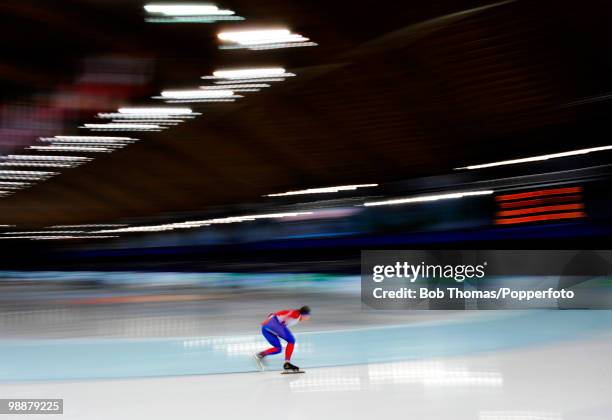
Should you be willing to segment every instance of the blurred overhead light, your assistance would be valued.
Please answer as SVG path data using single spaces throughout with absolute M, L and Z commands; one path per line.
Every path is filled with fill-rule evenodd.
M 200 88 L 207 91 L 221 91 L 225 89 L 231 90 L 234 92 L 257 92 L 263 88 L 271 87 L 269 83 L 255 83 L 258 82 L 284 81 L 286 77 L 295 76 L 295 74 L 286 72 L 284 68 L 278 67 L 271 67 L 267 68 L 247 68 L 227 70 L 220 70 L 213 72 L 213 75 L 207 76 L 203 76 L 202 79 L 213 80 L 215 84 L 211 85 L 201 86 Z
M 236 84 L 260 82 L 264 83 L 273 82 L 277 82 L 284 81 L 286 78 L 246 78 L 244 79 L 237 79 L 219 80 L 214 82 L 215 84 L 220 85 Z M 296 74 L 291 73 L 287 73 L 285 77 L 294 76 Z
M 28 187 L 32 184 L 27 182 L 7 181 L 0 181 L 0 189 L 5 190 L 15 190 Z
M 288 218 L 312 214 L 312 212 L 287 212 L 281 213 L 258 214 L 241 216 L 235 216 L 203 220 L 180 222 L 156 225 L 138 226 L 116 229 L 95 231 L 95 233 L 119 233 L 142 232 L 153 232 L 168 231 L 178 229 L 198 228 L 208 226 L 215 224 L 226 224 L 239 223 L 261 219 L 265 219 Z
M 236 88 L 232 87 L 233 92 L 257 92 L 261 90 L 260 88 L 237 87 Z M 207 90 L 217 90 L 225 88 L 224 86 L 200 86 L 200 89 Z
M 379 184 L 358 184 L 356 185 L 350 185 L 329 187 L 317 188 L 312 188 L 303 190 L 291 191 L 281 193 L 269 194 L 265 196 L 270 197 L 291 196 L 294 195 L 314 194 L 327 193 L 334 193 L 342 191 L 348 191 L 355 190 L 359 188 L 364 188 L 375 187 Z
M 270 84 L 260 83 L 235 83 L 237 84 L 219 85 L 201 86 L 200 89 L 213 90 L 226 89 L 230 89 L 234 90 L 247 88 L 252 89 L 257 89 L 266 88 L 271 86 Z
M 86 142 L 75 143 L 77 142 L 63 143 L 57 143 L 55 142 L 49 145 L 41 146 L 42 147 L 52 147 L 50 146 L 59 147 L 103 147 L 107 148 L 116 149 L 122 148 L 128 145 L 128 143 L 110 142 L 100 142 L 102 141 L 94 143 Z
M 45 231 L 17 231 L 0 233 L 2 235 L 25 235 L 46 234 L 75 234 L 84 233 L 84 231 L 76 230 L 64 230 L 62 231 L 55 231 L 51 232 Z
M 206 91 L 199 89 L 195 90 L 169 90 L 161 92 L 161 97 L 165 99 L 207 99 L 228 98 L 232 98 L 236 97 L 233 91 L 226 89 L 211 91 Z
M 190 108 L 182 107 L 158 107 L 136 108 L 130 108 L 125 107 L 117 109 L 120 114 L 154 115 L 199 115 L 198 113 L 194 113 Z
M 234 49 L 241 48 L 254 49 L 265 48 L 269 49 L 295 47 L 316 46 L 317 44 L 313 42 L 309 42 L 309 39 L 301 35 L 292 33 L 287 29 L 268 29 L 244 31 L 221 32 L 217 35 L 220 40 L 230 44 L 222 47 Z
M 492 190 L 486 190 L 482 191 L 471 191 L 440 194 L 417 196 L 413 197 L 380 201 L 364 203 L 364 206 L 396 205 L 414 203 L 429 202 L 448 199 L 456 199 L 473 196 L 490 195 L 495 192 Z
M 4 157 L 0 157 L 0 166 L 32 167 L 46 167 L 69 168 L 78 166 L 88 161 L 92 160 L 91 158 L 71 156 L 55 156 L 21 155 L 9 155 Z
M 221 79 L 240 79 L 251 78 L 274 77 L 283 77 L 286 73 L 284 68 L 276 67 L 272 68 L 252 68 L 244 69 L 224 70 L 220 70 L 213 72 L 213 77 Z
M 64 145 L 51 145 L 47 146 L 30 146 L 29 149 L 36 150 L 50 151 L 71 152 L 97 153 L 99 152 L 108 153 L 112 152 L 116 149 L 105 147 L 86 146 Z
M 242 98 L 242 96 L 235 95 L 234 98 L 220 98 L 214 99 L 210 98 L 198 99 L 169 99 L 164 101 L 167 103 L 177 103 L 175 104 L 184 103 L 214 103 L 231 102 L 235 102 L 236 98 Z
M 178 119 L 134 119 L 130 118 L 126 119 L 120 118 L 110 120 L 113 123 L 122 123 L 126 122 L 137 123 L 153 123 L 164 126 L 174 126 L 184 122 L 184 120 Z
M 9 155 L 3 158 L 14 160 L 25 160 L 25 161 L 29 160 L 52 161 L 76 161 L 91 160 L 91 158 L 72 156 L 63 156 L 57 155 L 59 156 L 45 155 Z
M 58 236 L 50 235 L 26 235 L 24 236 L 0 236 L 0 239 L 8 239 L 12 240 L 17 239 L 40 240 L 55 240 L 78 239 L 102 239 L 115 238 L 119 236 L 103 235 L 98 236 L 96 235 L 62 235 Z
M 209 4 L 147 4 L 143 7 L 147 12 L 152 13 L 161 14 L 169 16 L 187 16 L 210 15 L 232 15 L 235 13 L 230 10 L 220 10 L 217 6 Z
M 470 170 L 509 165 L 541 161 L 558 158 L 580 155 L 602 151 L 612 150 L 612 146 L 603 146 L 597 147 L 576 150 L 572 151 L 549 154 L 517 159 L 508 160 L 468 166 L 454 169 L 458 170 L 466 169 Z
M 43 140 L 54 141 L 79 142 L 97 142 L 101 141 L 106 142 L 133 142 L 138 140 L 138 139 L 127 137 L 96 136 L 57 136 L 49 138 L 47 137 L 39 139 Z
M 42 180 L 47 179 L 58 174 L 58 172 L 38 171 L 22 171 L 4 170 L 0 170 L 0 179 L 13 180 Z
M 107 144 L 126 145 L 132 143 L 138 140 L 133 138 L 125 137 L 115 137 L 93 136 L 57 136 L 55 137 L 46 137 L 38 139 L 42 142 L 51 143 L 54 145 L 64 145 L 85 144 L 93 146 L 100 144 L 109 145 Z
M 182 122 L 185 119 L 190 119 L 195 117 L 191 115 L 166 115 L 162 114 L 158 115 L 148 114 L 132 114 L 110 113 L 98 113 L 96 118 L 105 119 L 119 119 L 123 122 L 139 122 L 143 121 L 147 123 L 150 123 L 158 121 L 172 121 L 174 120 Z
M 153 16 L 146 18 L 146 22 L 159 23 L 212 23 L 218 21 L 231 21 L 244 20 L 244 17 L 236 16 L 234 11 L 227 9 L 220 9 L 216 6 L 211 4 L 199 4 L 195 3 L 187 4 L 145 4 L 144 9 Z
M 84 128 L 89 129 L 95 131 L 160 131 L 166 127 L 155 124 L 129 123 L 108 123 L 104 124 L 85 124 L 79 128 Z

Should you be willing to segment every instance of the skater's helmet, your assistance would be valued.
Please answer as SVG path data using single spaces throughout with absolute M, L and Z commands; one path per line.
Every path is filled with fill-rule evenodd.
M 306 316 L 306 317 L 310 316 L 310 312 L 311 312 L 310 308 L 308 306 L 304 306 L 300 308 L 299 311 L 302 316 Z

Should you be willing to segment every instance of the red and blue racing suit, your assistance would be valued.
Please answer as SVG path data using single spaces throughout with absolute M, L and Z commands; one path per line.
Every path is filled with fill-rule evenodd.
M 295 339 L 288 327 L 295 325 L 301 320 L 302 316 L 299 310 L 294 309 L 280 311 L 270 314 L 262 324 L 262 333 L 266 339 L 273 347 L 261 352 L 261 356 L 266 356 L 280 353 L 282 350 L 280 339 L 286 340 L 287 344 L 285 352 L 285 361 L 290 361 L 294 349 Z

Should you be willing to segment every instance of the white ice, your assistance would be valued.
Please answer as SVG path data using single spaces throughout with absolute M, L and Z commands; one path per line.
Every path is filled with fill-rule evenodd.
M 377 420 L 382 419 L 451 420 L 609 420 L 612 416 L 612 362 L 612 337 L 605 334 L 577 341 L 561 342 L 453 357 L 308 369 L 304 375 L 280 375 L 278 371 L 138 379 L 11 383 L 0 385 L 1 398 L 64 398 L 64 420 L 112 420 L 121 419 L 142 420 L 191 419 L 213 420 L 238 419 L 268 419 L 315 420 L 328 419 Z M 34 416 L 21 415 L 19 419 L 41 419 L 40 415 Z

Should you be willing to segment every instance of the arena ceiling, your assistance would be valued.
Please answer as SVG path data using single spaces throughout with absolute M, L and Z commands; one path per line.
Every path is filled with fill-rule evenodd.
M 231 103 L 190 104 L 202 116 L 161 133 L 139 133 L 137 143 L 11 195 L 0 199 L 0 223 L 31 227 L 64 224 L 106 222 L 128 217 L 143 217 L 171 212 L 198 211 L 218 206 L 261 201 L 264 194 L 304 188 L 391 181 L 449 172 L 456 166 L 606 144 L 612 59 L 607 47 L 612 34 L 612 15 L 606 2 L 450 1 L 401 2 L 385 0 L 369 4 L 344 1 L 298 0 L 218 1 L 248 19 L 240 24 L 146 24 L 141 1 L 78 0 L 50 2 L 23 0 L 0 5 L 3 58 L 0 67 L 2 107 L 0 150 L 3 154 L 18 153 L 40 133 L 83 134 L 77 127 L 97 114 L 128 103 L 156 105 L 152 97 L 164 89 L 197 86 L 203 76 L 218 68 L 280 65 L 297 76 Z M 287 26 L 319 44 L 315 47 L 257 51 L 219 50 L 216 35 L 220 29 L 239 26 Z M 116 60 L 129 66 L 135 86 L 114 90 L 97 83 L 90 66 L 107 66 Z M 57 116 L 57 102 L 68 103 Z M 114 73 L 112 67 L 99 70 L 105 75 Z

